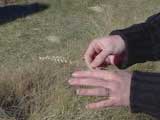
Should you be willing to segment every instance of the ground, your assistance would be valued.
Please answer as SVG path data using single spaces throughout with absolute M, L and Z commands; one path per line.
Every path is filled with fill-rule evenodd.
M 84 63 L 81 59 L 86 48 L 91 40 L 95 38 L 107 35 L 113 30 L 117 29 L 124 28 L 135 23 L 143 22 L 147 17 L 160 11 L 159 5 L 160 1 L 158 0 L 101 0 L 36 0 L 39 2 L 49 4 L 48 9 L 22 18 L 19 18 L 13 21 L 2 23 L 0 26 L 0 107 L 0 119 L 5 120 L 74 120 L 151 120 L 152 118 L 143 114 L 131 114 L 128 108 L 108 108 L 103 110 L 93 111 L 85 110 L 84 105 L 89 102 L 100 99 L 100 98 L 81 97 L 75 96 L 74 89 L 69 86 L 67 82 L 73 71 L 87 69 Z M 160 71 L 159 62 L 146 62 L 148 63 L 138 64 L 127 69 L 131 71 L 133 70 L 154 71 Z

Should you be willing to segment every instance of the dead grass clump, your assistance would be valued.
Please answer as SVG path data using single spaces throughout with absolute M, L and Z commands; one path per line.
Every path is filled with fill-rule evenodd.
M 51 69 L 51 67 L 45 67 L 45 64 L 39 64 L 35 63 L 34 65 L 33 63 L 28 65 L 17 67 L 19 68 L 12 69 L 14 68 L 1 68 L 0 71 L 0 108 L 2 108 L 8 116 L 13 117 L 19 120 L 24 120 L 28 118 L 29 114 L 36 110 L 39 111 L 43 106 L 43 100 L 49 96 L 49 90 L 53 88 L 53 84 L 55 76 L 53 71 L 49 69 Z M 53 73 L 49 72 L 52 71 Z

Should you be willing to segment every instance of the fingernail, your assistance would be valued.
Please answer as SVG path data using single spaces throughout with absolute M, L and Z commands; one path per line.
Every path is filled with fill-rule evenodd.
M 80 92 L 80 90 L 76 90 L 76 94 L 79 94 Z
M 72 76 L 77 76 L 78 74 L 78 72 L 74 72 L 73 74 L 72 72 Z
M 72 80 L 67 81 L 71 84 L 73 80 Z
M 89 109 L 89 105 L 86 105 L 85 108 L 88 109 Z

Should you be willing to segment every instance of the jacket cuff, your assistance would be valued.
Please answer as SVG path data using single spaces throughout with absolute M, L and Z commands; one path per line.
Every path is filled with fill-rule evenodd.
M 132 78 L 131 87 L 130 98 L 130 102 L 131 112 L 136 113 L 145 113 L 157 118 L 160 119 L 160 74 L 158 73 L 153 73 L 141 72 L 135 71 L 133 74 Z
M 140 23 L 142 24 L 136 24 L 132 26 L 125 29 L 112 31 L 110 34 L 111 35 L 120 35 L 125 42 L 127 50 L 128 55 L 126 61 L 125 61 L 120 65 L 117 67 L 122 68 L 126 68 L 136 63 L 145 62 L 145 60 L 151 59 L 149 58 L 154 55 L 151 53 L 153 52 L 152 47 L 153 47 L 151 39 L 149 33 L 150 35 L 149 28 L 149 24 L 145 23 Z

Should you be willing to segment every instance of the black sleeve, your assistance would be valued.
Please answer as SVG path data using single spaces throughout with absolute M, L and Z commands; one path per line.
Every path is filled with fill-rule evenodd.
M 133 74 L 132 79 L 131 86 L 130 103 L 131 111 L 137 113 L 137 112 L 144 113 L 148 114 L 158 119 L 160 119 L 160 74 L 158 73 L 153 73 L 141 72 L 135 71 Z
M 125 29 L 117 30 L 111 32 L 110 35 L 120 35 L 124 40 L 126 44 L 128 54 L 127 55 L 128 57 L 127 62 L 122 63 L 124 64 L 119 65 L 119 68 L 125 68 L 136 63 L 138 63 L 148 61 L 158 60 L 160 57 L 160 13 L 159 13 L 148 18 L 146 22 L 138 24 L 133 25 Z

